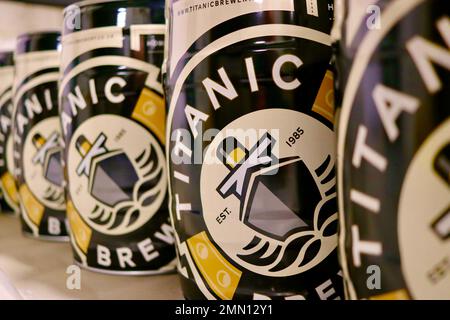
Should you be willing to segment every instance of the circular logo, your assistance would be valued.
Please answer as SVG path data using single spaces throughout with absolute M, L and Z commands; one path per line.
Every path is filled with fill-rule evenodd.
M 13 166 L 14 162 L 13 153 L 13 140 L 11 128 L 11 116 L 13 107 L 11 99 L 11 89 L 8 89 L 0 98 L 0 132 L 3 137 L 1 140 L 0 144 L 2 148 L 0 150 L 0 157 L 3 161 L 0 162 L 0 174 L 2 175 L 7 172 L 12 175 L 14 171 Z
M 205 223 L 212 238 L 225 253 L 238 264 L 256 273 L 277 277 L 295 275 L 309 270 L 325 259 L 337 247 L 337 214 L 335 206 L 334 140 L 335 136 L 332 130 L 317 120 L 303 113 L 285 109 L 266 109 L 245 115 L 230 123 L 217 134 L 207 150 L 201 173 L 201 194 Z M 291 179 L 298 179 L 297 183 L 289 185 L 282 184 Z M 289 189 L 293 186 L 299 189 L 294 192 Z
M 399 241 L 403 272 L 409 289 L 415 299 L 450 299 L 450 273 L 444 271 L 450 269 L 450 138 L 450 120 L 448 120 L 433 132 L 419 150 L 410 165 L 404 180 L 399 203 Z
M 75 206 L 86 222 L 93 228 L 102 233 L 110 235 L 122 235 L 135 231 L 149 221 L 161 206 L 166 194 L 166 170 L 164 164 L 164 154 L 158 142 L 145 128 L 133 121 L 119 116 L 111 115 L 100 115 L 91 118 L 83 123 L 75 132 L 68 147 L 68 164 L 69 192 Z
M 11 99 L 11 89 L 7 89 L 0 97 L 0 134 L 2 138 L 0 142 L 0 175 L 1 179 L 0 186 L 4 198 L 7 204 L 13 211 L 18 212 L 18 198 L 15 180 L 13 176 L 14 172 L 14 152 L 13 150 L 14 146 L 11 125 L 12 120 L 11 117 L 13 106 Z M 9 210 L 7 206 L 4 210 Z
M 60 143 L 59 121 L 58 117 L 50 117 L 39 122 L 31 128 L 25 139 L 23 150 L 23 173 L 25 181 L 32 193 L 38 198 L 41 203 L 50 208 L 56 210 L 64 210 L 65 206 L 65 201 L 63 185 L 63 171 L 61 165 L 61 153 L 62 149 Z
M 341 69 L 342 106 L 340 114 L 338 144 L 338 171 L 341 223 L 340 235 L 341 263 L 349 297 L 353 299 L 424 299 L 449 297 L 450 258 L 448 241 L 450 196 L 450 181 L 449 110 L 443 107 L 441 101 L 447 101 L 450 90 L 448 70 L 444 69 L 438 72 L 431 64 L 424 68 L 425 59 L 420 52 L 433 48 L 446 49 L 445 34 L 448 29 L 448 18 L 442 15 L 442 8 L 448 9 L 448 1 L 381 1 L 382 15 L 392 23 L 381 26 L 380 30 L 369 30 L 363 26 L 354 25 L 354 32 L 343 32 L 337 61 Z M 418 17 L 428 20 L 428 24 L 417 24 Z M 398 29 L 409 28 L 409 33 L 399 35 Z M 353 8 L 348 8 L 348 15 L 354 15 Z M 379 76 L 393 73 L 399 76 Z M 405 81 L 406 77 L 415 81 Z M 450 62 L 448 55 L 445 62 Z

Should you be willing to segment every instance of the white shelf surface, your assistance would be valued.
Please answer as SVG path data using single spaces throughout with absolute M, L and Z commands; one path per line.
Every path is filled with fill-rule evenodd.
M 128 299 L 151 300 L 178 300 L 183 298 L 178 278 L 176 274 L 140 277 L 124 276 L 115 276 L 96 273 L 81 269 L 81 290 L 68 290 L 66 284 L 68 276 L 66 269 L 73 264 L 72 252 L 69 243 L 55 243 L 36 240 L 23 237 L 20 231 L 19 218 L 0 214 L 0 270 L 3 271 L 23 298 L 28 299 L 110 299 L 117 300 Z

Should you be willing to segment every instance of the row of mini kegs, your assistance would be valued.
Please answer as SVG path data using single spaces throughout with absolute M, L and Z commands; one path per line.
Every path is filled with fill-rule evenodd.
M 334 0 L 193 1 L 110 0 L 81 2 L 65 9 L 63 31 L 20 35 L 14 54 L 0 54 L 0 172 L 4 211 L 19 211 L 24 234 L 49 241 L 70 239 L 75 261 L 86 268 L 113 274 L 158 274 L 178 270 L 185 298 L 196 299 L 450 299 L 450 110 L 444 106 L 450 99 L 449 4 L 443 0 L 382 0 L 376 1 Z

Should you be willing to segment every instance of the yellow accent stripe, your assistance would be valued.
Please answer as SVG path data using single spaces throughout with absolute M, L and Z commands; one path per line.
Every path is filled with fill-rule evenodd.
M 165 136 L 166 116 L 166 112 L 164 99 L 154 92 L 148 88 L 144 88 L 139 98 L 135 108 L 131 116 L 134 119 L 140 122 L 152 131 L 162 143 L 165 144 Z
M 335 110 L 334 103 L 334 77 L 332 72 L 328 70 L 325 75 L 320 88 L 312 109 L 315 112 L 321 115 L 331 122 L 334 123 L 334 114 Z
M 194 259 L 196 265 L 210 287 L 218 297 L 224 300 L 231 300 L 233 297 L 239 283 L 242 273 L 242 272 L 229 263 L 220 253 L 211 242 L 208 238 L 206 232 L 201 232 L 186 241 Z
M 1 178 L 1 182 L 9 197 L 14 203 L 18 205 L 19 203 L 19 197 L 15 180 L 13 176 L 8 172 L 5 172 Z
M 42 137 L 39 137 L 37 141 L 38 145 L 41 147 L 45 144 L 46 140 Z
M 227 159 L 227 164 L 234 168 L 245 156 L 246 155 L 245 151 L 240 148 L 236 148 L 230 153 L 228 158 Z
M 88 250 L 92 235 L 92 231 L 87 224 L 83 221 L 78 212 L 75 208 L 72 201 L 67 201 L 67 214 L 71 230 L 74 236 L 77 245 L 86 255 Z
M 410 300 L 410 298 L 406 290 L 402 289 L 402 290 L 393 291 L 391 292 L 375 296 L 370 297 L 369 299 L 372 300 Z
M 45 208 L 35 197 L 29 189 L 27 185 L 23 184 L 19 189 L 21 201 L 26 212 L 25 213 L 34 224 L 39 227 L 42 220 L 44 214 Z
M 88 153 L 92 146 L 88 141 L 86 141 L 82 143 L 81 147 L 85 153 L 86 154 Z

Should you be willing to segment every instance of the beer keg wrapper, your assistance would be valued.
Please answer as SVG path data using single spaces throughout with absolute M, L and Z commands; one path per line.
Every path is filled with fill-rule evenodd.
M 152 275 L 174 271 L 176 258 L 173 235 L 166 206 L 167 200 L 166 161 L 164 156 L 166 112 L 161 81 L 161 68 L 163 60 L 165 22 L 164 17 L 164 1 L 137 0 L 127 1 L 96 0 L 77 3 L 65 10 L 62 61 L 64 72 L 61 83 L 61 120 L 66 119 L 64 161 L 68 179 L 66 184 L 67 212 L 71 228 L 71 243 L 76 263 L 87 269 L 102 273 L 120 275 Z M 78 20 L 79 28 L 72 27 Z
M 123 152 L 119 150 L 117 151 L 113 151 L 93 159 L 92 167 L 93 173 L 91 177 L 90 188 L 90 192 L 93 197 L 102 203 L 113 208 L 119 203 L 123 201 L 134 201 L 133 196 L 134 186 L 139 180 L 138 175 L 133 165 L 127 155 Z
M 68 241 L 68 235 L 65 220 L 65 199 L 62 185 L 63 175 L 60 154 L 61 150 L 60 141 L 61 130 L 58 115 L 58 88 L 61 33 L 57 31 L 44 31 L 22 34 L 17 39 L 15 57 L 15 73 L 13 89 L 14 95 L 13 103 L 14 107 L 12 123 L 14 142 L 14 168 L 20 206 L 22 230 L 25 235 L 37 239 L 53 241 Z
M 18 215 L 19 213 L 19 208 L 18 193 L 15 180 L 13 176 L 14 171 L 13 164 L 13 145 L 11 125 L 0 125 L 1 134 L 5 137 L 0 142 L 0 159 L 2 160 L 0 163 L 0 188 L 1 192 L 0 205 L 2 213 Z M 13 94 L 14 70 L 14 52 L 10 51 L 2 51 L 0 54 L 0 116 L 4 119 L 3 123 L 11 122 L 13 110 Z
M 338 40 L 335 59 L 338 71 L 337 88 L 338 128 L 337 161 L 340 229 L 339 252 L 348 299 L 398 300 L 413 299 L 423 300 L 450 299 L 449 252 L 450 146 L 449 142 L 450 122 L 450 111 L 442 107 L 442 101 L 450 100 L 450 56 L 439 66 L 429 53 L 434 50 L 448 51 L 445 35 L 449 32 L 448 16 L 450 12 L 450 2 L 443 0 L 404 1 L 379 0 L 369 4 L 356 0 L 338 0 L 335 4 L 342 19 L 335 27 Z M 376 269 L 376 279 L 381 285 L 376 291 L 368 285 L 367 271 Z
M 330 97 L 333 93 L 333 77 L 330 70 L 332 9 L 331 1 L 272 1 L 197 5 L 194 1 L 168 1 L 166 11 L 168 27 L 165 92 L 169 107 L 167 137 L 173 137 L 168 141 L 170 209 L 173 224 L 175 228 L 179 255 L 179 271 L 184 294 L 187 299 L 253 299 L 257 297 L 287 299 L 299 297 L 307 299 L 325 299 L 318 289 L 328 280 L 333 292 L 331 299 L 344 297 L 336 253 L 337 231 L 332 225 L 337 213 L 329 208 L 335 204 L 334 153 L 334 106 Z M 202 154 L 203 163 L 196 162 L 196 154 Z M 179 161 L 173 155 L 181 156 L 185 161 Z M 214 137 L 203 134 L 215 131 Z

